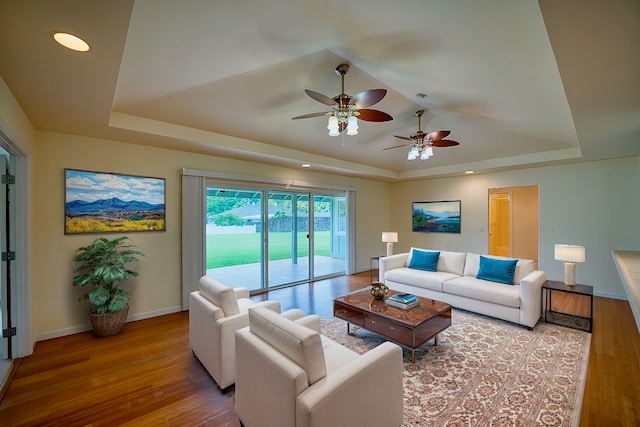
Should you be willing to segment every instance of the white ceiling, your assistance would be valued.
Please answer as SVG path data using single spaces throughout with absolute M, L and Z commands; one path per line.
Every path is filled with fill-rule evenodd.
M 487 0 L 257 0 L 231 1 L 113 0 L 106 2 L 78 0 L 0 0 L 0 74 L 37 129 L 126 141 L 193 152 L 248 159 L 297 168 L 306 161 L 316 170 L 388 180 L 451 175 L 470 169 L 481 171 L 636 155 L 640 155 L 640 3 L 636 0 L 553 0 L 529 1 Z M 377 123 L 361 121 L 358 136 L 328 137 L 325 117 L 291 120 L 295 116 L 329 110 L 326 106 L 305 95 L 305 88 L 333 97 L 341 92 L 341 82 L 334 70 L 342 62 L 352 66 L 345 77 L 345 93 L 352 96 L 368 89 L 387 88 L 387 97 L 372 107 L 393 115 L 394 121 Z M 392 135 L 408 136 L 419 129 L 414 113 L 425 108 L 422 125 L 424 131 L 449 130 L 460 146 L 434 149 L 434 157 L 426 161 L 406 161 L 407 148 L 383 149 L 404 143 Z M 83 38 L 93 46 L 89 53 L 75 53 L 60 47 L 50 38 L 53 31 L 69 31 Z

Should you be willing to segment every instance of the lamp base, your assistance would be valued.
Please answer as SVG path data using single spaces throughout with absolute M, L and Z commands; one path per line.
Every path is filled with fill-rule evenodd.
M 567 286 L 575 286 L 576 267 L 576 263 L 572 262 L 565 262 L 564 266 L 565 274 L 565 281 L 564 281 Z
M 390 256 L 393 255 L 393 243 L 389 242 L 388 244 L 387 242 L 387 252 L 386 256 Z

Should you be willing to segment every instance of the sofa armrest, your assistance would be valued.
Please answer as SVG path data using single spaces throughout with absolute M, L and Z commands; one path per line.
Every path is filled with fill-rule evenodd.
M 393 269 L 405 267 L 410 253 L 404 253 L 400 254 L 397 254 L 385 257 L 379 257 L 379 277 L 380 281 L 384 281 L 384 274 L 385 272 Z
M 542 286 L 546 279 L 545 271 L 537 270 L 530 273 L 520 281 L 520 323 L 531 328 L 537 323 L 541 316 L 542 312 Z
M 402 349 L 397 345 L 389 342 L 385 342 L 322 379 L 298 395 L 296 407 L 296 426 L 339 426 L 354 425 L 369 426 L 373 425 L 400 426 L 403 418 L 403 372 Z M 375 399 L 370 393 L 375 389 Z
M 243 287 L 240 287 L 238 288 L 233 288 L 236 298 L 236 299 L 245 298 L 249 298 L 250 296 L 250 290 L 249 292 L 248 288 Z

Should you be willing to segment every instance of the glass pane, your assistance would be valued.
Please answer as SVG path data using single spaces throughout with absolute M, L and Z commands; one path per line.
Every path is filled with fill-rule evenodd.
M 309 281 L 309 225 L 308 221 L 309 215 L 309 195 L 301 193 L 279 192 L 269 192 L 268 201 L 269 216 L 268 221 L 268 287 L 274 287 L 293 283 Z
M 262 192 L 258 191 L 215 188 L 207 188 L 206 204 L 207 208 L 206 241 L 206 263 L 207 275 L 215 278 L 225 284 L 232 287 L 246 287 L 252 290 L 262 289 L 262 271 L 261 267 L 262 251 Z
M 314 201 L 314 278 L 345 274 L 345 265 L 347 242 L 346 224 L 347 226 L 346 198 L 342 197 L 315 195 Z

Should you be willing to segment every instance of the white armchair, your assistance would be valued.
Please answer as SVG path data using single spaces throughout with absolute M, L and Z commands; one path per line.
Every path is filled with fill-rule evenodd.
M 235 403 L 236 413 L 245 427 L 336 426 L 388 427 L 401 425 L 403 417 L 403 396 L 402 351 L 398 345 L 386 342 L 362 355 L 358 354 L 320 334 L 320 322 L 318 316 L 309 316 L 293 321 L 263 308 L 249 309 L 249 328 L 240 329 L 236 334 L 236 372 Z
M 222 390 L 235 383 L 235 332 L 239 329 L 249 325 L 248 309 L 252 307 L 265 307 L 278 313 L 281 309 L 280 304 L 274 301 L 255 302 L 249 298 L 249 291 L 245 288 L 231 288 L 208 276 L 203 276 L 199 283 L 199 290 L 190 293 L 189 310 L 189 344 L 194 354 L 213 378 Z

